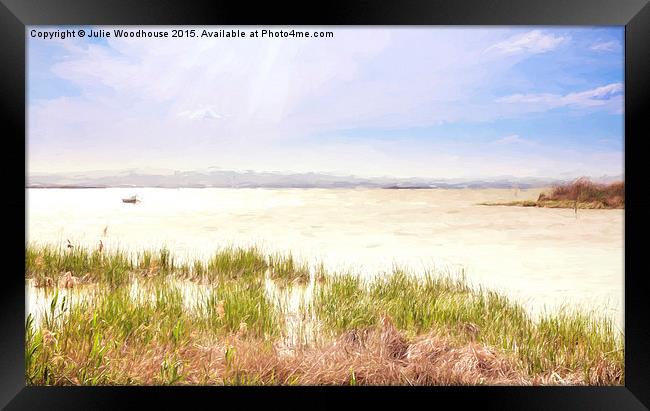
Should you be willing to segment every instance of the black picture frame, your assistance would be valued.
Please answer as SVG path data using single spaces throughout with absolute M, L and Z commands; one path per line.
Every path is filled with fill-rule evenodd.
M 416 401 L 428 407 L 446 406 L 509 409 L 598 409 L 641 410 L 650 407 L 650 354 L 646 344 L 650 341 L 649 312 L 645 232 L 648 227 L 650 199 L 642 171 L 647 160 L 643 145 L 650 135 L 645 102 L 650 101 L 650 7 L 647 0 L 531 0 L 527 1 L 507 0 L 410 0 L 398 2 L 348 1 L 307 2 L 281 5 L 274 1 L 254 5 L 244 2 L 142 0 L 138 1 L 64 0 L 58 1 L 0 0 L 0 102 L 5 151 L 0 167 L 5 184 L 4 213 L 5 244 L 2 248 L 8 265 L 3 275 L 0 322 L 5 328 L 0 337 L 0 405 L 10 409 L 114 409 L 152 407 L 161 409 L 187 407 L 188 402 L 202 401 L 210 407 L 249 406 L 253 400 L 260 406 L 331 408 L 342 405 L 369 406 L 380 405 L 392 407 Z M 24 281 L 21 257 L 25 251 L 19 239 L 24 237 L 26 155 L 19 155 L 25 148 L 25 42 L 25 27 L 29 25 L 460 25 L 625 25 L 625 156 L 626 180 L 625 241 L 625 387 L 615 387 L 262 387 L 240 388 L 194 387 L 27 387 L 24 382 Z

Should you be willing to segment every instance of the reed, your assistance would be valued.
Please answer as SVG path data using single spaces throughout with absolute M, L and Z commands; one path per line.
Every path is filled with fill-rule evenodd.
M 264 288 L 258 283 L 227 282 L 217 285 L 198 308 L 198 315 L 204 319 L 208 327 L 214 331 L 219 331 L 224 334 L 236 333 L 240 336 L 268 339 L 276 337 L 282 333 L 282 320 L 280 311 L 266 294 Z
M 556 185 L 552 189 L 550 193 L 540 198 L 543 200 L 548 200 L 563 201 L 561 200 L 575 201 L 583 203 L 599 203 L 608 208 L 620 208 L 624 207 L 625 197 L 624 181 L 616 182 L 609 184 L 600 184 L 592 182 L 587 178 L 583 177 L 575 180 L 569 183 Z
M 625 192 L 624 181 L 616 182 L 609 184 L 600 184 L 592 182 L 588 178 L 582 177 L 570 182 L 553 186 L 548 192 L 541 193 L 536 201 L 528 200 L 520 201 L 498 202 L 487 202 L 479 203 L 479 205 L 492 205 L 533 207 L 556 208 L 593 209 L 623 209 L 625 206 Z
M 269 263 L 271 278 L 277 280 L 281 280 L 286 283 L 292 282 L 303 283 L 303 284 L 309 281 L 310 277 L 309 265 L 305 262 L 296 260 L 291 253 L 286 255 L 280 254 L 273 254 L 269 256 Z
M 209 260 L 205 266 L 205 270 L 200 269 L 205 277 L 211 282 L 226 279 L 231 279 L 235 280 L 242 279 L 258 279 L 262 277 L 267 267 L 266 257 L 255 247 L 246 248 L 236 247 L 230 247 L 219 251 Z M 197 268 L 196 262 L 193 267 Z

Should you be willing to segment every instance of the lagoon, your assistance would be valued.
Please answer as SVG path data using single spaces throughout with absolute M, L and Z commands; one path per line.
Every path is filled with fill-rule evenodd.
M 397 264 L 419 272 L 433 268 L 454 275 L 464 275 L 471 284 L 496 290 L 520 302 L 534 315 L 563 307 L 589 309 L 611 318 L 623 329 L 624 241 L 624 210 L 582 210 L 523 207 L 488 207 L 477 203 L 535 199 L 543 189 L 516 190 L 502 189 L 429 189 L 422 190 L 346 189 L 107 188 L 103 189 L 27 189 L 27 241 L 36 244 L 71 244 L 95 247 L 102 241 L 103 247 L 133 250 L 169 248 L 177 259 L 209 257 L 216 249 L 229 245 L 258 245 L 268 252 L 291 252 L 315 265 L 322 261 L 329 271 L 350 271 L 367 276 L 380 275 Z M 136 194 L 142 201 L 137 204 L 124 204 L 121 199 Z

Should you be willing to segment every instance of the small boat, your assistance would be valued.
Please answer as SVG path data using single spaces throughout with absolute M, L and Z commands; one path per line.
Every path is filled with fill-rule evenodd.
M 138 200 L 136 195 L 133 196 L 128 198 L 124 198 L 122 199 L 123 203 L 129 203 L 134 204 L 140 201 L 141 200 Z

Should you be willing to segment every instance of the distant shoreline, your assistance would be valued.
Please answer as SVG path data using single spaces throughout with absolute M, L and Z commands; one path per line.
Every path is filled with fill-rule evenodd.
M 195 188 L 258 188 L 281 189 L 297 188 L 306 189 L 316 188 L 325 189 L 385 189 L 404 190 L 449 189 L 459 188 L 468 189 L 496 188 L 503 189 L 522 189 L 543 188 L 563 184 L 574 180 L 567 177 L 521 177 L 508 175 L 476 177 L 404 177 L 386 176 L 362 177 L 351 175 L 332 175 L 314 172 L 289 174 L 277 172 L 261 172 L 249 171 L 243 172 L 223 170 L 206 172 L 186 171 L 176 171 L 164 174 L 130 170 L 121 172 L 100 171 L 89 173 L 55 173 L 51 174 L 35 173 L 28 173 L 25 182 L 26 188 Z M 590 177 L 596 182 L 607 183 L 624 179 L 624 175 L 612 176 L 605 175 Z
M 624 205 L 609 206 L 600 202 L 586 202 L 566 200 L 558 201 L 551 200 L 547 201 L 522 201 L 500 202 L 488 202 L 480 203 L 477 205 L 488 206 L 511 206 L 524 207 L 547 208 L 583 209 L 614 210 L 620 210 L 625 208 Z
M 214 188 L 223 189 L 249 189 L 253 188 L 270 189 L 370 189 L 393 190 L 425 190 L 448 189 L 518 189 L 523 190 L 544 188 L 548 185 L 522 187 L 499 185 L 500 184 L 491 185 L 487 184 L 483 185 L 477 184 L 448 184 L 450 185 L 430 186 L 369 186 L 365 185 L 353 186 L 291 186 L 225 186 L 157 186 L 153 185 L 123 186 L 102 186 L 58 185 L 32 185 L 24 187 L 27 189 L 102 189 L 121 188 L 136 189 L 149 188 L 172 189 L 189 188 L 210 189 Z
M 33 189 L 88 189 L 107 188 L 111 188 L 113 187 L 99 186 L 70 186 L 63 185 L 59 186 L 27 186 L 24 188 Z

